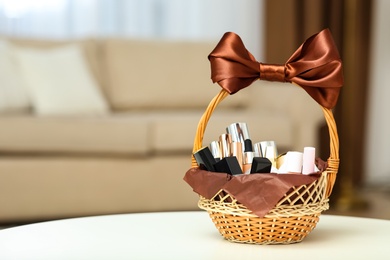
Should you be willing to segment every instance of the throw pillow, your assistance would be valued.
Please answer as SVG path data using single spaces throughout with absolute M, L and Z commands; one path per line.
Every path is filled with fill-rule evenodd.
M 17 48 L 16 54 L 21 70 L 22 75 L 30 91 L 34 110 L 37 115 L 103 115 L 108 113 L 109 107 L 94 79 L 88 68 L 81 49 L 78 45 L 71 44 L 50 49 Z
M 0 40 L 0 113 L 6 113 L 25 112 L 29 109 L 30 105 L 30 101 L 27 87 L 23 84 L 24 82 L 20 79 L 20 74 L 12 52 L 12 46 L 6 41 Z

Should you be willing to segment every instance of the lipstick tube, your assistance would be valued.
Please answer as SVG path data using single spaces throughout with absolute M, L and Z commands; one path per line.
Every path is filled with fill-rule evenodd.
M 237 122 L 239 123 L 234 123 L 229 125 L 226 129 L 226 132 L 231 135 L 231 137 L 232 141 L 239 142 L 241 142 L 244 150 L 244 143 L 246 139 L 250 139 L 250 137 L 248 129 L 247 124 L 242 122 Z
M 250 174 L 253 160 L 254 156 L 254 152 L 244 152 L 244 156 L 243 169 L 243 173 L 246 174 Z
M 217 141 L 212 141 L 209 146 L 211 152 L 213 156 L 216 160 L 220 160 L 221 159 L 220 146 L 219 142 Z
M 240 142 L 232 141 L 230 148 L 230 156 L 234 156 L 236 157 L 242 171 L 243 171 L 243 157 L 242 144 Z
M 253 148 L 255 155 L 255 157 L 264 157 L 263 152 L 262 154 L 262 149 L 259 141 L 257 144 L 256 142 L 253 146 Z
M 229 157 L 230 155 L 230 144 L 232 140 L 230 134 L 223 134 L 219 136 L 220 153 L 220 157 L 221 159 L 225 157 Z

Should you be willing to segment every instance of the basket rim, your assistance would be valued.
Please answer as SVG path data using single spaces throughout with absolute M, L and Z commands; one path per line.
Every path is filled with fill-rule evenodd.
M 266 215 L 260 218 L 280 217 L 299 216 L 313 214 L 318 214 L 325 210 L 329 209 L 329 200 L 326 196 L 327 184 L 327 172 L 323 172 L 319 179 L 308 185 L 302 185 L 295 187 L 287 192 L 279 201 Z M 227 214 L 259 218 L 254 212 L 238 201 L 230 194 L 221 189 L 214 197 L 208 199 L 200 195 L 198 203 L 198 207 L 209 212 L 217 212 Z M 292 195 L 297 195 L 298 199 L 302 195 L 308 195 L 304 200 L 301 198 L 297 200 L 290 200 Z

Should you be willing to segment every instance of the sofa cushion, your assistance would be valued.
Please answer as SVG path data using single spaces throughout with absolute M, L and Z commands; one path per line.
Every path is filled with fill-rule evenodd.
M 40 117 L 22 116 L 2 117 L 0 121 L 0 128 L 3 132 L 0 136 L 0 152 L 31 153 L 65 153 L 100 154 L 117 154 L 142 156 L 152 153 L 170 153 L 191 152 L 198 122 L 203 112 L 203 110 L 193 111 L 181 111 L 137 113 L 121 113 L 107 117 L 84 118 L 80 117 L 71 118 L 57 117 Z M 229 111 L 221 110 L 214 113 L 206 129 L 203 145 L 207 145 L 212 141 L 218 139 L 219 135 L 225 132 L 226 126 L 235 122 L 247 122 L 253 143 L 266 140 L 275 140 L 278 146 L 282 148 L 292 148 L 294 129 L 292 122 L 283 114 L 255 113 L 245 114 L 244 111 Z
M 0 127 L 1 131 L 0 140 L 0 152 L 4 151 L 20 153 L 69 153 L 134 154 L 139 155 L 146 154 L 149 150 L 149 142 L 148 133 L 149 123 L 141 114 L 136 115 L 127 115 L 126 118 L 116 117 L 83 118 L 57 117 L 42 117 L 22 116 L 2 117 L 0 121 Z
M 12 46 L 8 42 L 4 40 L 0 40 L 0 113 L 6 113 L 25 112 L 29 110 L 30 105 L 30 101 L 28 92 L 27 88 L 22 80 L 21 80 L 17 65 L 12 52 Z
M 219 92 L 221 88 L 216 84 L 212 84 L 210 77 L 210 66 L 207 57 L 214 47 L 214 43 L 171 42 L 165 41 L 143 41 L 119 39 L 108 39 L 103 44 L 103 55 L 102 70 L 106 76 L 104 87 L 113 108 L 117 110 L 159 108 L 204 108 L 215 94 Z M 222 107 L 226 106 L 230 107 L 245 106 L 245 98 L 241 96 L 222 104 Z
M 102 115 L 108 113 L 109 107 L 104 98 L 95 80 L 90 73 L 86 63 L 80 46 L 76 44 L 72 44 L 50 49 L 43 49 L 14 47 L 14 52 L 20 66 L 20 74 L 29 90 L 33 105 L 34 111 L 39 115 Z
M 25 156 L 18 158 L 3 155 L 0 159 L 0 223 L 28 222 L 95 215 L 138 212 L 161 211 L 196 210 L 198 197 L 181 178 L 189 167 L 190 159 L 186 156 L 150 157 L 125 160 L 121 158 L 109 157 L 104 158 L 94 157 L 89 158 L 60 156 L 50 157 Z

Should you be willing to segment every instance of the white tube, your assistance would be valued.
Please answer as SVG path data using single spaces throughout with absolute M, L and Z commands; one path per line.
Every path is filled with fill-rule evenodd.
M 285 156 L 285 157 L 284 161 L 282 165 L 279 169 L 279 173 L 301 173 L 302 171 L 302 167 L 303 153 L 294 151 L 289 151 Z
M 315 171 L 315 148 L 313 147 L 304 147 L 303 157 L 303 161 L 302 174 L 307 174 L 314 173 Z

